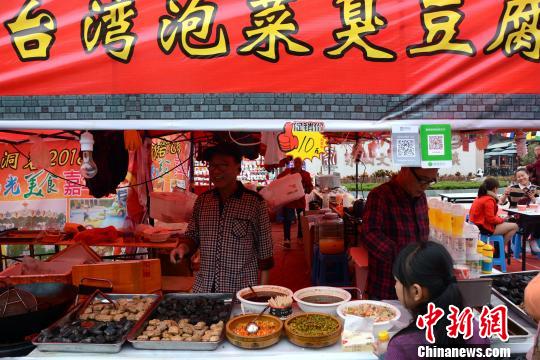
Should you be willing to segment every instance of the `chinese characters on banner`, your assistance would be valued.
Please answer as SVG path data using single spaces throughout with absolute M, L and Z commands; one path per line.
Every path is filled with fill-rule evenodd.
M 322 133 L 324 129 L 324 123 L 315 121 L 297 121 L 295 122 L 287 122 L 284 126 L 284 130 L 278 136 L 278 144 L 281 150 L 293 158 L 300 158 L 303 160 L 307 159 L 311 160 L 315 157 L 321 158 L 327 151 L 328 142 L 324 134 Z
M 489 338 L 497 335 L 503 342 L 508 340 L 509 336 L 507 322 L 507 308 L 503 305 L 499 305 L 491 309 L 484 305 L 479 317 L 479 336 L 483 338 Z M 456 307 L 452 305 L 449 307 L 450 313 L 447 318 L 451 324 L 446 327 L 448 337 L 456 338 L 458 335 L 462 335 L 465 340 L 470 339 L 473 335 L 473 312 L 471 308 L 465 308 L 461 311 Z M 417 316 L 416 325 L 420 330 L 425 330 L 425 336 L 427 341 L 431 344 L 435 344 L 434 327 L 438 321 L 442 319 L 444 315 L 443 309 L 437 308 L 433 303 L 429 303 L 426 315 Z
M 537 29 L 540 21 L 539 0 L 506 0 L 467 3 L 461 0 L 191 0 L 71 0 L 15 0 L 0 2 L 0 39 L 4 45 L 0 55 L 0 94 L 9 95 L 47 94 L 238 92 L 285 92 L 401 94 L 460 93 L 539 93 L 540 85 L 535 81 L 540 60 L 540 41 Z M 114 76 L 108 76 L 111 64 L 120 64 L 114 70 Z M 40 81 L 24 81 L 27 75 Z M 50 70 L 62 67 L 62 72 Z
M 152 181 L 154 191 L 165 192 L 170 192 L 181 189 L 189 189 L 189 164 L 190 144 L 188 139 L 177 136 L 169 136 L 162 139 L 154 139 L 152 143 L 152 155 L 151 178 L 156 180 Z
M 0 144 L 0 189 L 3 200 L 19 200 L 56 199 L 74 197 L 83 197 L 88 196 L 88 191 L 84 186 L 84 181 L 80 173 L 79 144 L 75 141 L 60 141 L 43 143 L 50 156 L 50 161 L 47 170 L 41 169 L 36 169 L 27 157 L 30 152 L 29 144 L 18 145 L 16 149 L 10 145 Z M 65 179 L 61 179 L 55 175 L 59 175 Z

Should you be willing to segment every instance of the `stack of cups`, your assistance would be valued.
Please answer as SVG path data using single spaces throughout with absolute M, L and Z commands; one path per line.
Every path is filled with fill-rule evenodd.
M 451 208 L 451 221 L 452 225 L 451 232 L 452 253 L 454 260 L 455 264 L 466 264 L 466 243 L 464 235 L 464 231 L 465 218 L 467 211 L 464 207 L 458 204 L 454 204 Z
M 471 270 L 471 278 L 477 278 L 480 276 L 480 272 L 478 268 L 478 259 L 477 244 L 479 240 L 480 234 L 478 228 L 474 225 L 467 222 L 464 226 L 463 234 L 465 239 L 466 253 L 466 263 Z

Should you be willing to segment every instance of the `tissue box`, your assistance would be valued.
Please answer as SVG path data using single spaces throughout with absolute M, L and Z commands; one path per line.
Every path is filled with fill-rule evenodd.
M 373 345 L 374 339 L 372 332 L 360 332 L 348 331 L 344 330 L 342 334 L 342 338 L 341 343 L 342 347 L 342 351 L 347 352 L 372 352 L 373 350 L 372 343 Z

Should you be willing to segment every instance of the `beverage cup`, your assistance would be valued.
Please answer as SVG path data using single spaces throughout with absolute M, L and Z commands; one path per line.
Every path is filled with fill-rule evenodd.
M 455 276 L 457 280 L 462 280 L 469 279 L 470 277 L 470 270 L 469 266 L 460 264 L 457 264 L 453 266 L 454 277 Z
M 518 204 L 517 206 L 517 210 L 520 211 L 526 211 L 527 209 L 527 205 Z

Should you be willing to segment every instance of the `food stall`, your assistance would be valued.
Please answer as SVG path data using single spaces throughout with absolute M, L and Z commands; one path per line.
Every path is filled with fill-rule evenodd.
M 0 35 L 0 127 L 2 194 L 9 206 L 28 201 L 23 210 L 4 209 L 3 223 L 8 229 L 33 210 L 31 202 L 50 194 L 46 207 L 53 208 L 40 216 L 39 227 L 47 232 L 53 224 L 66 223 L 69 205 L 76 217 L 93 220 L 99 227 L 107 221 L 123 221 L 119 207 L 107 212 L 86 193 L 89 183 L 96 198 L 115 191 L 127 172 L 129 155 L 137 165 L 128 169 L 136 189 L 143 189 L 153 178 L 164 193 L 188 188 L 190 180 L 206 186 L 206 175 L 194 155 L 201 142 L 184 141 L 182 150 L 189 158 L 165 158 L 161 152 L 133 155 L 143 147 L 137 130 L 149 138 L 180 132 L 189 134 L 192 141 L 202 132 L 205 138 L 235 140 L 233 132 L 272 132 L 273 144 L 266 143 L 266 150 L 278 153 L 309 145 L 299 141 L 290 124 L 301 119 L 310 126 L 314 122 L 337 141 L 369 139 L 377 141 L 394 128 L 432 124 L 450 124 L 455 135 L 463 141 L 464 150 L 470 140 L 487 145 L 490 130 L 516 132 L 517 154 L 523 154 L 526 130 L 540 128 L 538 67 L 539 55 L 533 37 L 520 37 L 534 17 L 513 4 L 489 2 L 444 6 L 385 1 L 370 2 L 369 19 L 356 19 L 350 9 L 361 2 L 348 1 L 348 6 L 325 0 L 267 2 L 236 0 L 219 2 L 173 1 L 27 1 L 0 1 L 0 13 L 4 26 Z M 222 338 L 215 350 L 146 350 L 116 343 L 117 354 L 95 354 L 98 348 L 70 346 L 66 352 L 44 347 L 34 350 L 28 358 L 164 357 L 212 358 L 373 359 L 371 351 L 343 352 L 339 343 L 319 349 L 305 349 L 278 337 L 278 343 L 259 351 L 238 348 Z M 528 333 L 504 345 L 494 341 L 493 345 L 523 353 L 531 347 L 535 326 L 516 315 L 515 319 Z M 86 130 L 103 133 L 101 159 L 115 160 L 96 170 Z M 95 333 L 126 331 L 147 315 L 146 308 L 133 312 L 120 328 L 94 329 Z M 133 227 L 151 210 L 141 204 L 151 196 L 144 189 L 136 194 L 139 203 Z M 116 309 L 105 309 L 106 297 L 98 305 L 101 319 L 124 315 Z M 145 244 L 116 239 L 96 244 L 119 248 Z M 161 234 L 148 232 L 157 243 L 150 247 L 168 250 L 177 242 L 160 242 Z M 50 148 L 49 139 L 76 142 L 65 149 Z M 94 316 L 88 302 L 71 315 Z M 491 297 L 492 306 L 505 301 L 503 292 Z M 405 141 L 399 150 L 410 156 L 410 148 Z M 239 303 L 230 308 L 233 315 L 242 312 Z M 164 180 L 160 174 L 171 173 L 178 178 Z M 189 173 L 182 173 L 184 161 L 190 162 Z M 407 322 L 407 311 L 400 311 L 402 324 Z M 149 166 L 151 157 L 159 159 L 157 166 Z M 517 21 L 514 16 L 530 17 L 530 21 Z M 84 146 L 79 146 L 79 137 L 87 137 Z M 263 176 L 258 163 L 256 180 Z M 258 141 L 251 141 L 246 146 L 259 146 Z M 365 33 L 366 23 L 375 29 Z M 27 245 L 42 245 L 32 239 Z M 124 203 L 123 194 L 114 201 Z M 77 329 L 77 336 L 89 329 Z M 512 317 L 520 310 L 511 308 Z M 151 271 L 141 265 L 143 274 Z

